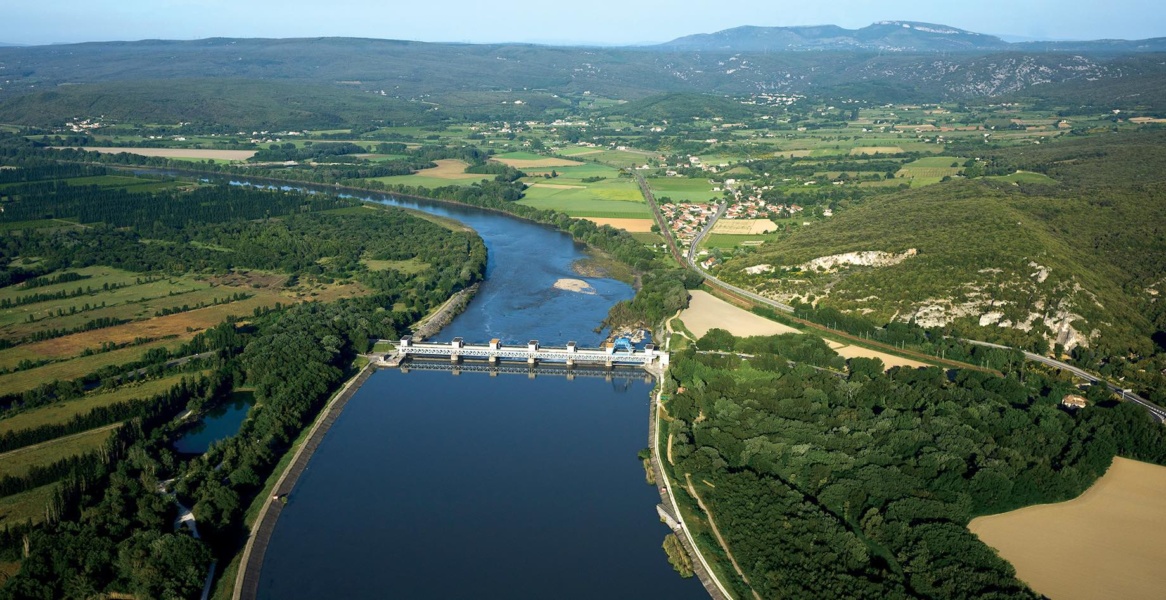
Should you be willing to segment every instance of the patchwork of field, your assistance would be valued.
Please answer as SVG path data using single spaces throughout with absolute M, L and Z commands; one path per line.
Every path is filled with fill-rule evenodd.
M 890 154 L 900 154 L 904 152 L 903 148 L 899 146 L 867 146 L 865 147 L 855 147 L 850 150 L 850 155 L 855 156 L 859 155 Z
M 107 267 L 98 266 L 65 271 L 84 277 L 80 280 L 28 289 L 15 285 L 0 290 L 0 301 L 28 302 L 0 311 L 0 339 L 16 342 L 37 334 L 55 336 L 0 350 L 0 368 L 9 372 L 0 376 L 0 389 L 7 393 L 20 393 L 57 379 L 70 380 L 90 374 L 105 366 L 134 361 L 148 351 L 161 348 L 171 349 L 232 316 L 245 318 L 264 308 L 301 301 L 328 301 L 365 294 L 365 289 L 357 283 L 322 285 L 309 280 L 285 289 L 286 276 L 256 271 L 241 271 L 214 277 L 153 277 Z M 30 295 L 51 295 L 63 292 L 80 296 L 38 301 Z M 99 318 L 118 324 L 80 331 Z M 27 368 L 45 360 L 54 361 L 41 366 Z M 110 344 L 124 347 L 104 352 Z
M 603 149 L 581 146 L 570 146 L 558 150 L 557 153 L 565 156 L 585 156 L 598 154 L 604 152 Z
M 484 175 L 478 174 L 466 173 L 465 169 L 469 167 L 469 163 L 456 159 L 444 159 L 433 161 L 437 166 L 433 168 L 425 169 L 417 172 L 417 175 L 442 179 L 481 179 Z
M 615 228 L 622 229 L 631 233 L 639 233 L 650 232 L 652 227 L 656 222 L 652 219 L 605 218 L 587 218 L 598 225 L 609 225 Z
M 119 425 L 115 425 L 97 428 L 92 430 L 17 449 L 0 455 L 0 473 L 19 477 L 27 474 L 29 470 L 35 467 L 43 467 L 66 458 L 83 454 L 102 447 L 114 428 Z
M 810 157 L 813 151 L 808 149 L 803 149 L 801 150 L 790 150 L 774 152 L 772 155 L 774 157 L 795 158 Z
M 777 230 L 777 225 L 768 219 L 721 219 L 715 224 L 711 233 L 719 234 L 742 235 L 758 235 L 772 232 Z
M 1160 567 L 1166 559 L 1166 546 L 1162 542 L 1162 532 L 1166 531 L 1166 467 L 1139 462 L 1117 457 L 1106 474 L 1081 496 L 1068 502 L 1027 507 L 1007 513 L 973 519 L 968 528 L 1016 568 L 1018 578 L 1030 585 L 1035 591 L 1048 597 L 1067 600 L 1101 598 L 1146 599 L 1163 597 Z
M 0 375 L 0 389 L 8 393 L 20 393 L 34 389 L 42 384 L 58 380 L 64 381 L 76 379 L 112 365 L 118 365 L 136 361 L 151 350 L 177 348 L 185 341 L 183 337 L 179 337 L 85 356 L 78 356 L 43 366 Z M 7 353 L 23 349 L 19 347 L 1 352 L 6 364 L 12 362 Z M 33 356 L 33 360 L 41 357 Z M 11 365 L 16 366 L 17 362 Z
M 776 335 L 788 333 L 801 333 L 796 329 L 770 320 L 743 309 L 703 291 L 692 290 L 689 307 L 682 312 L 680 318 L 691 332 L 699 338 L 713 328 L 720 328 L 728 331 L 734 335 L 743 337 Z
M 551 158 L 531 153 L 521 152 L 513 152 L 494 156 L 491 160 L 522 170 L 530 168 L 566 167 L 582 165 L 581 162 L 557 158 Z
M 714 184 L 703 178 L 662 177 L 664 178 L 646 178 L 647 182 L 657 199 L 666 197 L 677 203 L 706 203 L 719 201 L 722 193 L 713 191 Z
M 964 160 L 950 157 L 925 157 L 906 164 L 896 173 L 896 180 L 903 178 L 910 180 L 912 187 L 916 187 L 938 183 L 946 176 L 953 176 L 959 173 Z
M 162 181 L 154 179 L 121 175 L 102 175 L 98 176 L 77 177 L 58 180 L 68 186 L 95 186 L 112 189 L 117 188 L 136 193 L 161 191 L 175 188 L 186 185 L 175 181 Z M 14 228 L 22 228 L 27 226 L 27 222 L 13 222 L 4 225 Z M 0 189 L 24 184 L 18 182 L 0 184 Z M 57 223 L 64 225 L 74 225 L 71 223 L 64 223 L 58 218 Z
M 172 148 L 132 148 L 110 147 L 83 147 L 78 149 L 108 154 L 126 153 L 150 157 L 197 159 L 203 160 L 207 159 L 233 161 L 246 161 L 255 155 L 257 151 L 249 150 L 223 150 Z
M 400 185 L 433 188 L 444 187 L 452 185 L 468 185 L 486 179 L 493 179 L 492 175 L 466 173 L 465 169 L 470 165 L 462 160 L 454 159 L 435 160 L 436 168 L 422 169 L 411 175 L 388 176 L 370 179 L 370 181 L 378 181 L 387 185 Z
M 0 420 L 0 434 L 48 425 L 63 424 L 78 415 L 86 413 L 96 408 L 109 406 L 133 400 L 149 398 L 162 393 L 180 382 L 183 377 L 191 377 L 191 374 L 176 374 L 170 376 L 129 384 L 110 391 L 98 391 L 79 398 L 22 411 Z
M 706 248 L 715 248 L 728 249 L 735 248 L 739 246 L 758 246 L 767 241 L 777 239 L 777 234 L 759 235 L 736 235 L 711 233 L 702 240 L 701 247 Z
M 621 177 L 618 169 L 603 165 L 582 163 L 574 166 L 532 169 L 523 170 L 530 176 L 521 180 L 529 186 L 519 203 L 538 208 L 563 212 L 573 217 L 588 218 L 644 219 L 651 218 L 651 213 L 636 183 L 628 177 Z

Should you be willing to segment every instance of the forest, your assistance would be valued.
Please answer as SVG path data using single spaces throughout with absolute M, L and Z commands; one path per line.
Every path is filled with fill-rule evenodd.
M 128 383 L 185 373 L 180 383 L 156 397 L 94 408 L 64 423 L 6 433 L 0 439 L 4 451 L 113 423 L 122 423 L 100 450 L 0 480 L 0 498 L 56 481 L 44 524 L 6 524 L 0 534 L 0 562 L 20 561 L 20 569 L 0 586 L 0 598 L 86 598 L 117 592 L 141 597 L 188 597 L 200 590 L 211 558 L 229 562 L 246 538 L 244 513 L 302 430 L 311 423 L 334 390 L 351 375 L 355 356 L 369 349 L 371 339 L 399 337 L 409 326 L 452 294 L 481 280 L 485 272 L 486 248 L 473 232 L 453 231 L 395 208 L 372 207 L 326 195 L 207 183 L 146 194 L 111 186 L 71 185 L 59 177 L 104 175 L 99 167 L 78 168 L 35 163 L 4 192 L 5 222 L 44 217 L 65 218 L 85 226 L 30 229 L 0 238 L 0 257 L 5 281 L 34 293 L 49 283 L 84 286 L 84 279 L 65 270 L 100 264 L 140 274 L 145 281 L 159 274 L 228 273 L 238 268 L 260 269 L 289 276 L 358 282 L 364 293 L 335 301 L 280 305 L 206 330 L 178 349 L 147 352 L 140 361 L 112 366 L 74 381 L 47 382 L 31 391 L 0 397 L 0 420 L 48 405 L 83 401 L 90 390 L 116 390 Z M 258 399 L 240 434 L 202 455 L 181 455 L 170 446 L 186 425 L 175 417 L 188 409 L 200 413 L 222 404 L 242 387 Z M 170 495 L 193 509 L 202 539 L 172 528 L 177 508 Z M 413 261 L 427 266 L 420 270 L 369 269 L 367 261 Z
M 1058 405 L 1064 395 L 1078 390 L 1060 375 L 1016 366 L 1002 376 L 968 370 L 946 373 L 938 368 L 885 370 L 879 359 L 840 359 L 820 339 L 794 334 L 764 338 L 735 338 L 715 329 L 693 347 L 674 356 L 665 390 L 668 447 L 659 449 L 666 469 L 711 507 L 720 531 L 760 597 L 935 598 L 993 598 L 1038 597 L 1014 577 L 1013 569 L 965 528 L 972 517 L 1076 497 L 1104 473 L 1115 455 L 1162 464 L 1166 461 L 1166 433 L 1138 406 L 1113 402 L 1100 386 L 1089 390 L 1092 405 L 1072 413 Z M 750 356 L 707 352 L 724 347 Z M 737 579 L 736 592 L 748 597 L 748 587 Z

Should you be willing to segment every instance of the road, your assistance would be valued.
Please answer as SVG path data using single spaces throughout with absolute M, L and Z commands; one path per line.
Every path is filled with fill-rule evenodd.
M 1123 388 L 1075 366 L 1041 355 L 1024 351 L 1026 359 L 1037 362 L 1063 370 L 1092 383 L 1102 383 L 1113 392 L 1121 395 L 1123 400 L 1132 401 L 1144 407 L 1154 419 L 1161 423 L 1166 423 L 1166 410 L 1138 395 L 1130 390 Z M 1013 350 L 1012 348 L 1002 345 L 967 339 L 961 339 L 960 341 L 984 347 L 1008 350 Z
M 686 256 L 687 265 L 708 280 L 714 282 L 717 286 L 749 299 L 788 313 L 794 313 L 793 307 L 764 297 L 752 292 L 727 283 L 719 279 L 700 268 L 696 262 L 696 254 L 701 242 L 712 230 L 718 220 L 723 216 L 727 209 L 728 202 L 721 204 L 714 215 L 693 241 Z
M 695 257 L 701 241 L 708 235 L 727 209 L 727 203 L 722 203 L 714 215 L 694 239 L 685 257 L 686 265 L 717 286 L 756 302 L 789 313 L 795 312 L 792 307 L 729 284 L 706 272 L 697 265 Z M 1120 394 L 1124 400 L 1135 402 L 1145 408 L 1152 418 L 1161 423 L 1166 423 L 1166 410 L 1131 391 L 1114 384 L 1084 370 L 1060 361 L 1034 353 L 1023 351 L 1026 359 L 1069 372 L 1092 383 L 1102 383 L 1115 393 Z M 1016 350 L 1007 346 L 973 340 L 962 339 L 961 341 L 981 346 L 1007 350 Z M 660 216 L 654 198 L 646 191 L 645 196 L 652 208 L 654 214 Z M 668 231 L 668 238 L 675 248 L 671 234 L 662 218 L 657 219 L 662 231 Z M 643 188 L 647 187 L 642 178 L 637 174 Z

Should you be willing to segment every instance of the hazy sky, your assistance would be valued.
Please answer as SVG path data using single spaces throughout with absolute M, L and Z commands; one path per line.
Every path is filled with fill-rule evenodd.
M 1052 39 L 1144 38 L 1166 36 L 1166 19 L 1159 0 L 985 0 L 957 2 L 924 2 L 900 0 L 824 0 L 820 1 L 720 0 L 713 2 L 642 0 L 590 0 L 561 2 L 511 0 L 310 0 L 9 0 L 0 19 L 0 42 L 27 44 L 164 38 L 349 36 L 434 41 L 628 44 L 665 41 L 687 34 L 709 32 L 741 25 L 779 26 L 831 23 L 854 29 L 881 20 L 912 20 L 944 24 L 984 33 Z

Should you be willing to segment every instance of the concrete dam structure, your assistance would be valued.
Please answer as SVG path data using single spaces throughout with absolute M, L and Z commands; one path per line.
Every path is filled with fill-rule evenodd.
M 564 364 L 569 367 L 579 365 L 612 367 L 619 366 L 637 366 L 652 370 L 667 367 L 669 360 L 669 353 L 659 351 L 650 343 L 640 350 L 608 342 L 595 349 L 581 348 L 574 342 L 570 342 L 564 347 L 542 347 L 537 340 L 531 340 L 524 346 L 507 346 L 497 339 L 492 340 L 487 344 L 466 344 L 462 338 L 458 337 L 447 343 L 413 342 L 411 335 L 401 339 L 395 354 L 389 354 L 384 357 L 384 363 L 395 367 L 408 358 L 443 359 L 456 363 L 466 360 L 481 361 L 494 365 L 503 362 L 524 362 L 529 365 L 544 363 Z

